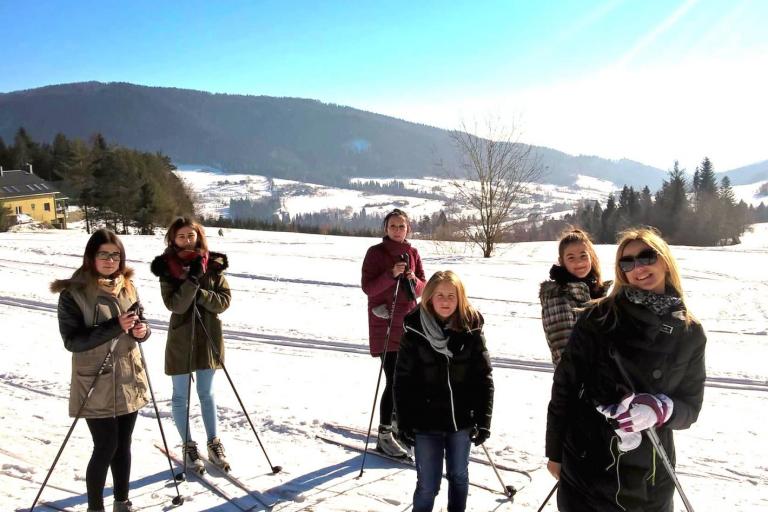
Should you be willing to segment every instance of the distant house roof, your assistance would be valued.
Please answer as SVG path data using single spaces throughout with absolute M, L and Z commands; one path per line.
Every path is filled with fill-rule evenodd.
M 42 195 L 59 194 L 58 189 L 51 183 L 25 170 L 2 170 L 0 173 L 0 199 Z

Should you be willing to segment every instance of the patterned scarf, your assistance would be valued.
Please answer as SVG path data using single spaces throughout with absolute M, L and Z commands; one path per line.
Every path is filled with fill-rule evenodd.
M 207 265 L 209 256 L 207 252 L 203 254 L 195 250 L 175 250 L 169 247 L 164 253 L 164 258 L 167 263 L 170 274 L 176 279 L 186 279 L 190 262 L 198 257 L 202 258 L 203 273 L 207 270 Z
M 124 287 L 125 283 L 124 276 L 120 274 L 113 278 L 98 278 L 98 285 L 100 289 L 113 296 L 117 297 Z
M 662 316 L 668 313 L 672 310 L 681 308 L 683 303 L 681 298 L 675 294 L 673 290 L 668 289 L 662 294 L 657 294 L 651 291 L 642 290 L 632 287 L 625 287 L 625 295 L 629 301 L 635 304 L 643 306 L 649 309 L 658 316 Z
M 432 347 L 437 352 L 452 358 L 453 354 L 447 347 L 449 339 L 433 315 L 431 314 L 424 308 L 419 307 L 421 324 L 424 330 L 424 334 Z

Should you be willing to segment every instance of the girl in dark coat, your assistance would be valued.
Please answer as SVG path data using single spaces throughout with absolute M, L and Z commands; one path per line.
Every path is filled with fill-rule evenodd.
M 396 411 L 402 436 L 414 445 L 417 474 L 417 484 L 413 500 L 413 512 L 430 512 L 439 491 L 444 457 L 448 482 L 448 511 L 463 512 L 466 506 L 469 482 L 468 469 L 470 441 L 479 446 L 489 437 L 494 393 L 491 365 L 482 330 L 484 318 L 469 304 L 464 287 L 456 274 L 450 271 L 440 271 L 431 277 L 424 290 L 421 305 L 405 317 L 405 330 L 397 359 L 394 388 Z
M 392 431 L 393 410 L 392 383 L 397 351 L 403 331 L 403 320 L 406 314 L 417 306 L 416 298 L 420 296 L 425 284 L 425 276 L 419 252 L 406 239 L 410 229 L 409 219 L 406 213 L 399 209 L 395 209 L 385 216 L 383 225 L 385 234 L 382 242 L 368 249 L 362 267 L 361 286 L 368 299 L 369 342 L 371 355 L 382 359 L 386 383 L 380 402 L 380 424 L 378 430 L 377 449 L 396 457 L 405 456 L 407 453 L 394 438 Z M 397 281 L 400 280 L 397 298 L 393 297 Z M 388 343 L 386 338 L 387 328 L 391 321 L 391 328 Z M 390 311 L 394 300 L 394 311 Z
M 224 361 L 224 348 L 221 322 L 217 316 L 229 307 L 231 298 L 230 288 L 222 272 L 229 266 L 226 255 L 209 251 L 203 227 L 190 218 L 180 217 L 171 224 L 165 236 L 167 247 L 164 253 L 154 259 L 151 266 L 152 272 L 160 278 L 161 294 L 166 307 L 171 311 L 165 357 L 165 372 L 172 377 L 173 388 L 172 403 L 172 414 L 181 438 L 185 444 L 184 450 L 187 461 L 197 472 L 203 472 L 204 466 L 188 428 L 188 390 L 191 371 L 195 373 L 196 387 L 207 437 L 208 456 L 213 463 L 225 469 L 230 468 L 222 444 L 217 434 L 217 413 L 213 389 L 213 377 Z M 195 322 L 194 309 L 200 314 Z
M 545 334 L 552 356 L 553 364 L 557 366 L 580 311 L 591 301 L 605 296 L 612 282 L 602 282 L 599 260 L 588 234 L 580 229 L 572 228 L 561 235 L 558 247 L 558 264 L 553 265 L 549 272 L 550 279 L 540 284 L 540 299 L 542 307 L 542 321 Z
M 632 229 L 621 235 L 616 258 L 616 282 L 609 296 L 583 314 L 577 322 L 560 364 L 556 367 L 547 419 L 546 450 L 549 471 L 559 480 L 558 507 L 561 512 L 595 511 L 669 512 L 673 510 L 674 484 L 643 431 L 653 426 L 674 465 L 675 459 L 673 430 L 687 428 L 696 421 L 703 401 L 705 375 L 704 354 L 706 339 L 703 329 L 686 308 L 678 267 L 667 244 L 652 229 Z
M 101 228 L 93 233 L 86 245 L 81 267 L 75 271 L 70 279 L 53 281 L 51 291 L 59 293 L 58 312 L 59 329 L 66 349 L 72 352 L 72 370 L 69 409 L 70 416 L 84 417 L 93 439 L 94 447 L 86 472 L 86 481 L 89 512 L 104 512 L 103 491 L 108 470 L 112 471 L 114 493 L 113 512 L 129 512 L 134 510 L 128 498 L 131 462 L 131 438 L 139 409 L 147 403 L 148 381 L 137 343 L 146 340 L 150 334 L 149 327 L 129 308 L 138 301 L 138 295 L 131 279 L 132 271 L 125 266 L 125 251 L 122 243 L 113 232 Z M 96 376 L 106 357 L 107 362 L 101 375 Z M 88 391 L 93 383 L 93 390 L 89 396 Z

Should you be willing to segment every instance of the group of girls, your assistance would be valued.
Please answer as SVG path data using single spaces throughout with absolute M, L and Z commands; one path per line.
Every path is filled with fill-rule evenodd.
M 556 367 L 547 417 L 546 444 L 547 468 L 558 481 L 558 507 L 561 512 L 604 510 L 672 512 L 674 485 L 664 470 L 657 471 L 657 453 L 641 432 L 653 426 L 674 464 L 673 430 L 688 428 L 696 419 L 703 400 L 705 337 L 701 326 L 686 308 L 678 267 L 666 242 L 651 228 L 625 231 L 619 240 L 615 264 L 615 283 L 602 281 L 597 253 L 587 234 L 577 228 L 566 233 L 558 245 L 558 262 L 540 289 L 544 332 Z M 362 289 L 367 294 L 370 354 L 380 359 L 386 385 L 380 401 L 377 449 L 394 456 L 415 455 L 417 478 L 413 499 L 413 512 L 432 511 L 446 461 L 449 512 L 465 511 L 469 488 L 468 465 L 471 444 L 480 445 L 490 437 L 494 393 L 492 369 L 483 331 L 484 318 L 470 303 L 463 283 L 453 271 L 437 271 L 427 280 L 418 251 L 408 240 L 410 225 L 408 214 L 396 208 L 384 218 L 384 239 L 367 251 L 362 267 Z M 151 335 L 145 319 L 132 306 L 138 299 L 122 243 L 113 232 L 98 229 L 88 241 L 82 263 L 70 279 L 53 282 L 51 290 L 59 292 L 59 325 L 65 347 L 73 353 L 70 414 L 86 418 L 95 445 L 86 474 L 89 512 L 104 511 L 102 495 L 107 472 L 111 467 L 114 487 L 113 512 L 133 511 L 128 495 L 131 435 L 138 410 L 147 403 L 147 372 L 138 345 Z M 165 372 L 173 378 L 172 414 L 189 464 L 198 469 L 204 467 L 189 430 L 189 392 L 194 372 L 211 461 L 223 467 L 229 466 L 217 432 L 212 377 L 225 360 L 220 314 L 229 307 L 231 296 L 224 272 L 228 265 L 226 255 L 209 251 L 203 228 L 190 218 L 178 218 L 167 230 L 165 251 L 152 262 L 152 272 L 160 278 L 162 300 L 171 312 L 165 356 Z M 101 378 L 93 379 L 106 357 L 108 364 Z

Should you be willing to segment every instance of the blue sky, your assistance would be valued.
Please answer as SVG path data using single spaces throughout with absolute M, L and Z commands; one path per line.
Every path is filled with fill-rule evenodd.
M 85 80 L 118 81 L 229 93 L 316 98 L 449 129 L 491 116 L 518 130 L 522 140 L 574 153 L 633 159 L 668 169 L 677 158 L 691 169 L 707 154 L 720 171 L 768 158 L 762 127 L 768 114 L 765 92 L 768 88 L 768 1 L 565 1 L 413 2 L 141 1 L 121 2 L 0 0 L 5 55 L 0 60 L 0 92 Z

